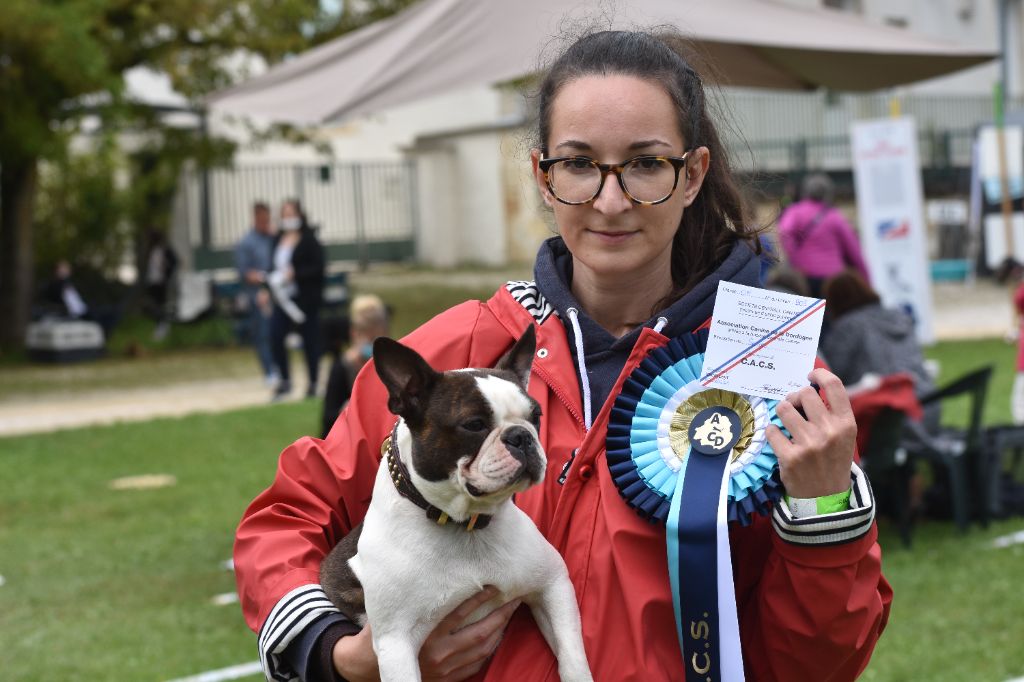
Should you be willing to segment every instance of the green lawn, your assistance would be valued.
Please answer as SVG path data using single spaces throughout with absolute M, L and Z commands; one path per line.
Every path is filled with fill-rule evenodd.
M 243 623 L 238 605 L 214 606 L 211 597 L 234 590 L 233 574 L 220 567 L 231 555 L 234 529 L 247 503 L 272 480 L 277 455 L 286 443 L 316 428 L 319 405 L 312 400 L 217 415 L 203 415 L 0 440 L 0 571 L 7 583 L 0 588 L 0 640 L 4 644 L 2 680 L 161 681 L 256 659 L 255 639 Z M 141 474 L 169 474 L 178 478 L 175 486 L 148 490 L 110 490 L 110 479 Z
M 4 680 L 161 681 L 255 660 L 255 639 L 243 623 L 238 605 L 214 606 L 211 597 L 234 590 L 233 576 L 219 565 L 230 556 L 234 528 L 247 503 L 271 480 L 279 450 L 298 436 L 316 431 L 319 404 L 307 401 L 226 413 L 0 439 L 0 574 L 0 637 Z M 929 522 L 917 528 L 913 551 L 904 551 L 887 523 L 882 526 L 885 573 L 897 592 L 892 617 L 864 680 L 992 680 L 997 682 L 1024 675 L 1024 647 L 1020 646 L 1024 605 L 1021 582 L 1024 546 L 991 550 L 991 538 L 1024 528 L 1020 517 L 959 537 L 947 523 Z M 1015 349 L 998 341 L 942 343 L 928 352 L 941 361 L 944 378 L 992 361 L 999 366 L 986 413 L 991 423 L 1006 421 Z M 178 484 L 160 489 L 114 491 L 107 487 L 111 479 L 138 474 L 171 474 Z M 946 410 L 946 417 L 956 422 L 958 411 Z

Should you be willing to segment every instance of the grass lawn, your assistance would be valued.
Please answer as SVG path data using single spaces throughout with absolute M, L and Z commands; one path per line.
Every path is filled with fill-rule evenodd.
M 0 492 L 0 624 L 4 680 L 165 680 L 256 660 L 255 639 L 243 623 L 238 605 L 214 606 L 211 597 L 234 590 L 233 575 L 219 565 L 230 556 L 234 528 L 247 503 L 271 480 L 277 455 L 285 444 L 317 428 L 318 403 L 306 401 L 225 413 L 0 439 Z M 1005 680 L 1024 675 L 1024 647 L 1020 647 L 1024 599 L 1020 586 L 1024 546 L 991 550 L 991 538 L 1024 528 L 1020 517 L 959 537 L 948 523 L 929 522 L 917 528 L 913 551 L 903 551 L 894 532 L 882 523 L 885 573 L 897 592 L 892 617 L 864 680 Z M 988 423 L 1006 422 L 1015 349 L 999 341 L 943 343 L 928 351 L 941 362 L 944 380 L 991 361 L 998 366 L 986 413 Z M 175 486 L 145 490 L 110 490 L 109 480 L 138 474 L 171 474 L 178 480 Z M 957 422 L 962 415 L 950 408 L 946 418 Z
M 7 583 L 0 588 L 0 634 L 3 647 L 3 680 L 162 681 L 256 659 L 254 638 L 244 624 L 238 605 L 216 606 L 209 602 L 214 595 L 234 591 L 234 576 L 220 565 L 231 556 L 234 529 L 247 503 L 272 480 L 276 459 L 284 444 L 317 428 L 319 404 L 307 401 L 235 412 L 68 431 L 0 440 L 0 573 Z M 147 490 L 110 490 L 109 480 L 143 474 L 169 474 L 178 478 L 175 486 Z

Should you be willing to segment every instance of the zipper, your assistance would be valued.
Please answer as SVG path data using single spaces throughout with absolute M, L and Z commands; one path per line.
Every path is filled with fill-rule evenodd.
M 540 368 L 535 365 L 533 369 L 544 381 L 553 394 L 554 393 L 570 413 L 577 421 L 579 425 L 585 427 L 585 423 L 582 415 L 575 407 L 566 395 L 559 389 L 549 373 Z

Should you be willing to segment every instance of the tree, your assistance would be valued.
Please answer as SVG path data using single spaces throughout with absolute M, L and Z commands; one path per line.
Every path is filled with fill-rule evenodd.
M 0 348 L 21 345 L 32 295 L 34 206 L 38 188 L 40 159 L 63 159 L 67 141 L 86 115 L 100 116 L 108 133 L 125 126 L 159 128 L 159 120 L 124 99 L 124 72 L 133 67 L 146 64 L 169 75 L 175 89 L 193 101 L 246 75 L 231 69 L 240 54 L 252 54 L 271 63 L 412 4 L 413 0 L 367 0 L 345 3 L 340 11 L 331 12 L 318 0 L 3 0 L 0 4 Z M 162 167 L 151 160 L 139 162 L 141 169 Z M 160 129 L 158 138 L 175 142 Z

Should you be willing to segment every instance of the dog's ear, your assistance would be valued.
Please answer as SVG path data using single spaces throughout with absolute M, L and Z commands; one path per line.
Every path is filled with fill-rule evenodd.
M 415 351 L 390 338 L 380 337 L 374 341 L 373 348 L 374 365 L 378 375 L 389 392 L 388 407 L 391 412 L 402 417 L 411 423 L 418 423 L 425 409 L 429 394 L 433 389 L 440 375 Z
M 495 369 L 510 371 L 517 377 L 523 389 L 527 389 L 534 355 L 536 348 L 536 336 L 534 325 L 530 324 L 516 343 L 498 362 Z

